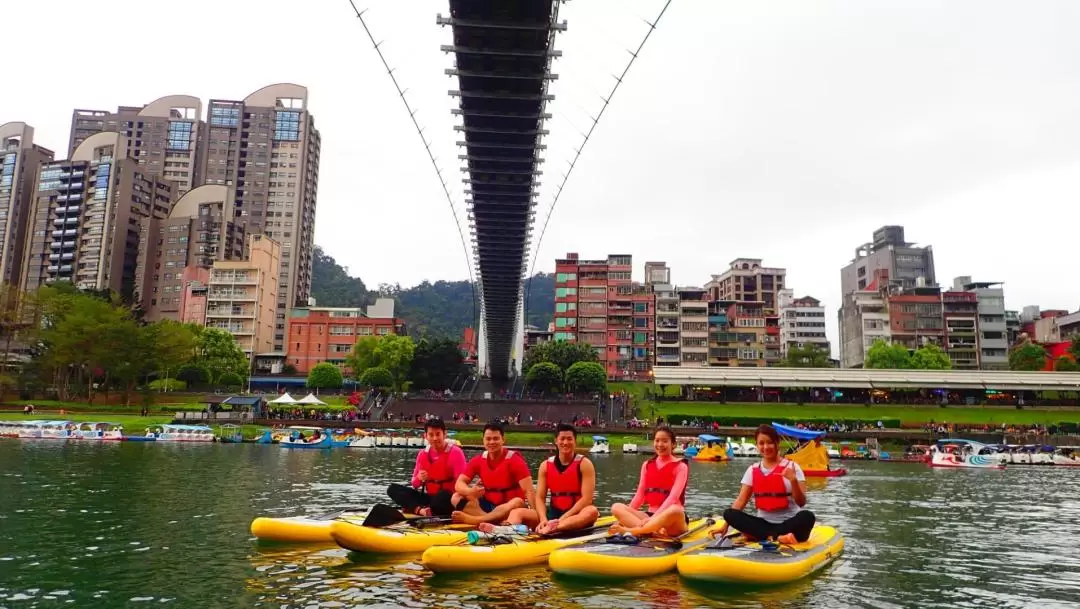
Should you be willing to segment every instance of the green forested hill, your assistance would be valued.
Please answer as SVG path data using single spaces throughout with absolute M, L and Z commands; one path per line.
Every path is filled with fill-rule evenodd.
M 350 276 L 347 270 L 317 245 L 314 257 L 312 294 L 319 306 L 356 307 L 370 304 L 378 297 L 393 297 L 397 302 L 397 314 L 405 319 L 411 333 L 416 336 L 426 334 L 433 337 L 445 337 L 460 340 L 466 327 L 474 324 L 473 291 L 469 281 L 426 281 L 416 286 L 404 288 L 397 284 L 382 284 L 375 290 L 369 290 L 360 278 Z M 525 287 L 532 290 L 528 302 L 528 323 L 544 329 L 551 320 L 554 307 L 554 278 L 552 274 L 539 273 Z

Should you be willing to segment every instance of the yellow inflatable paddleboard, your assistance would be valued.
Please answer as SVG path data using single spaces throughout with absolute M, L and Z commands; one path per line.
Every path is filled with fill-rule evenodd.
M 582 545 L 559 549 L 552 552 L 547 560 L 550 568 L 557 573 L 579 577 L 600 578 L 635 578 L 651 576 L 674 570 L 680 556 L 709 543 L 708 529 L 723 522 L 717 517 L 712 524 L 705 519 L 693 520 L 688 526 L 689 534 L 680 540 L 656 538 L 646 538 L 633 545 L 612 543 L 610 538 L 588 542 Z
M 680 574 L 689 579 L 716 582 L 724 582 L 754 585 L 779 584 L 794 581 L 826 566 L 842 553 L 844 542 L 842 535 L 832 526 L 817 525 L 806 542 L 795 544 L 791 546 L 783 545 L 773 551 L 764 550 L 758 542 L 740 543 L 736 536 L 734 546 L 726 549 L 713 548 L 713 543 L 680 556 L 677 561 L 677 567 Z
M 598 519 L 594 526 L 586 529 L 564 533 L 556 537 L 527 536 L 519 537 L 511 537 L 509 543 L 496 545 L 475 545 L 461 544 L 449 546 L 435 546 L 424 551 L 422 558 L 423 566 L 436 573 L 490 571 L 545 563 L 550 553 L 561 548 L 604 538 L 608 535 L 607 528 L 616 522 L 611 516 Z
M 367 512 L 344 511 L 316 517 L 292 517 L 282 518 L 260 517 L 253 520 L 250 526 L 250 533 L 261 540 L 278 542 L 299 543 L 334 543 L 331 534 L 331 525 L 335 518 L 363 518 Z
M 363 526 L 360 520 L 334 520 L 329 528 L 332 540 L 340 546 L 351 551 L 387 554 L 418 553 L 434 546 L 454 544 L 467 541 L 467 531 L 476 528 L 470 525 L 443 525 L 435 527 L 421 528 L 402 523 L 385 527 L 373 527 Z

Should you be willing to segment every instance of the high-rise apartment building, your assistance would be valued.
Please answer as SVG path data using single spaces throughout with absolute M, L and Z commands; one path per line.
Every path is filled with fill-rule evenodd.
M 133 159 L 122 156 L 127 147 L 124 135 L 113 132 L 102 132 L 86 138 L 76 149 L 69 160 L 43 164 L 38 171 L 35 201 L 29 214 L 22 286 L 25 291 L 34 290 L 44 284 L 64 280 L 73 282 L 80 289 L 111 289 L 130 302 L 133 298 L 138 280 L 137 267 L 143 223 L 150 219 L 167 217 L 176 198 L 175 184 L 148 172 Z
M 970 292 L 953 290 L 942 292 L 942 301 L 945 335 L 944 347 L 951 361 L 954 369 L 979 369 L 979 353 L 978 306 L 976 294 Z
M 581 342 L 594 347 L 611 380 L 647 379 L 655 356 L 655 296 L 652 287 L 632 282 L 632 258 L 628 255 L 611 255 L 605 260 L 583 260 L 574 252 L 556 261 L 556 285 L 553 339 Z
M 927 344 L 944 345 L 944 323 L 941 290 L 938 286 L 924 286 L 908 289 L 896 288 L 888 297 L 888 307 L 890 323 L 891 343 L 903 345 L 912 351 Z
M 273 340 L 275 352 L 284 350 L 287 308 L 308 305 L 310 297 L 314 226 L 321 140 L 313 118 L 307 108 L 308 93 L 306 88 L 295 84 L 274 84 L 254 92 L 242 100 L 210 100 L 205 136 L 199 138 L 199 156 L 203 183 L 236 186 L 232 213 L 248 234 L 264 234 L 281 244 L 278 278 L 277 308 Z
M 788 351 L 794 347 L 805 347 L 811 345 L 827 354 L 831 354 L 831 347 L 826 334 L 825 310 L 820 301 L 810 296 L 795 298 L 792 289 L 783 289 L 778 292 L 780 336 L 780 358 L 787 358 Z
M 40 164 L 53 162 L 54 152 L 34 143 L 34 128 L 22 122 L 10 122 L 0 125 L 0 280 L 3 284 L 16 286 L 20 285 L 24 265 L 23 260 L 27 234 L 27 222 L 36 194 L 35 186 Z
M 707 289 L 693 287 L 681 287 L 677 289 L 679 301 L 680 366 L 707 366 L 709 349 L 708 345 L 709 331 L 709 301 Z
M 953 290 L 973 293 L 977 296 L 979 322 L 978 326 L 979 336 L 979 364 L 982 369 L 1008 370 L 1009 366 L 1008 359 L 1009 341 L 1003 288 L 1001 282 L 973 282 L 970 276 L 962 276 L 954 279 Z
M 844 368 L 861 368 L 870 347 L 878 340 L 891 341 L 891 335 L 888 296 L 888 269 L 878 269 L 872 272 L 870 280 L 865 286 L 845 295 L 843 305 L 839 311 L 840 365 Z
M 202 103 L 198 98 L 184 95 L 174 95 L 161 98 L 141 107 L 120 107 L 114 112 L 99 110 L 75 109 L 72 118 L 68 155 L 73 156 L 76 149 L 88 138 L 99 132 L 116 132 L 124 135 L 125 149 L 118 155 L 136 160 L 148 172 L 176 182 L 176 189 L 180 196 L 201 184 L 200 167 L 198 157 L 198 138 L 202 128 Z
M 762 267 L 762 259 L 746 258 L 739 258 L 730 262 L 728 270 L 719 275 L 713 275 L 705 287 L 709 292 L 712 300 L 728 300 L 742 302 L 761 302 L 767 314 L 776 316 L 778 308 L 778 294 L 785 286 L 786 270 L 782 268 Z
M 190 267 L 208 269 L 218 260 L 239 260 L 244 257 L 245 237 L 243 226 L 233 221 L 233 217 L 226 214 L 231 206 L 231 188 L 219 185 L 204 185 L 191 190 L 177 201 L 166 219 L 153 218 L 144 224 L 137 274 L 140 279 L 136 297 L 142 306 L 148 320 L 179 319 L 184 294 L 188 293 L 187 282 L 199 276 L 190 272 L 184 273 Z
M 861 367 L 865 357 L 865 352 L 874 341 L 883 336 L 878 326 L 882 322 L 879 304 L 888 312 L 888 303 L 884 300 L 896 289 L 907 290 L 937 285 L 931 246 L 920 247 L 906 241 L 903 226 L 885 226 L 874 231 L 872 241 L 857 247 L 853 260 L 841 270 L 841 306 L 838 312 L 841 348 L 841 367 Z M 887 327 L 886 335 L 893 329 Z M 864 318 L 863 312 L 871 316 Z
M 877 270 L 886 270 L 890 284 L 902 288 L 936 285 L 936 279 L 933 255 L 931 246 L 920 247 L 905 241 L 904 227 L 900 226 L 886 226 L 874 231 L 872 241 L 857 247 L 854 260 L 841 270 L 841 286 L 842 296 L 865 288 L 873 279 Z
M 250 235 L 247 260 L 216 260 L 209 274 L 204 326 L 223 329 L 231 333 L 249 358 L 273 353 L 278 288 L 277 271 L 280 262 L 281 248 L 278 243 L 264 235 Z

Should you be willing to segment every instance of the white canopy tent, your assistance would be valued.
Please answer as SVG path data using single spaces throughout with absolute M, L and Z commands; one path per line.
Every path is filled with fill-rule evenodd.
M 317 398 L 313 393 L 309 393 L 308 395 L 303 398 L 294 402 L 297 404 L 312 405 L 325 405 L 326 403 Z
M 276 399 L 270 401 L 269 404 L 294 404 L 299 403 L 287 392 Z

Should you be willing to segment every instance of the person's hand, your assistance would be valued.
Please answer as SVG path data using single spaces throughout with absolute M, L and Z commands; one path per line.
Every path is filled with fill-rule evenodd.
M 783 473 L 783 477 L 790 481 L 794 483 L 796 480 L 796 476 L 795 467 L 794 463 L 790 463 L 785 469 Z
M 710 530 L 709 530 L 708 534 L 712 539 L 718 536 L 722 536 L 726 534 L 728 529 L 728 525 L 726 522 L 721 525 Z
M 426 470 L 422 470 L 417 474 L 417 478 L 422 482 L 426 482 L 427 481 L 429 476 L 427 471 Z
M 470 488 L 468 494 L 469 498 L 473 500 L 479 500 L 484 494 L 485 490 L 483 486 L 479 485 Z

